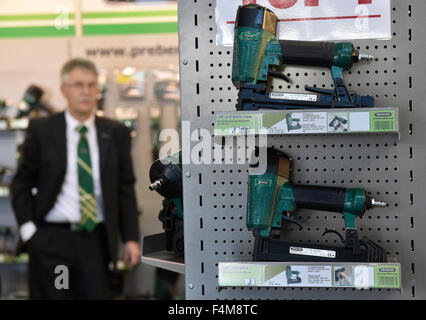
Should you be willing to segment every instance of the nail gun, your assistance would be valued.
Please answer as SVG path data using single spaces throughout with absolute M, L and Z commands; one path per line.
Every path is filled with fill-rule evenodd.
M 286 116 L 286 120 L 288 132 L 289 132 L 292 130 L 296 130 L 301 129 L 302 125 L 301 127 L 300 121 L 302 121 L 298 118 L 293 118 L 291 114 L 289 112 Z
M 162 223 L 166 236 L 166 250 L 175 252 L 183 255 L 184 251 L 183 215 L 182 181 L 181 163 L 181 151 L 164 159 L 158 159 L 151 165 L 150 172 L 150 181 L 149 190 L 156 191 L 165 198 L 163 201 L 163 208 L 159 214 L 159 219 Z
M 366 191 L 362 189 L 349 189 L 332 187 L 301 185 L 294 185 L 290 184 L 291 160 L 286 155 L 275 149 L 268 148 L 264 150 L 257 149 L 257 152 L 267 152 L 267 161 L 266 172 L 262 173 L 256 172 L 256 166 L 250 166 L 246 225 L 253 233 L 255 240 L 253 257 L 255 261 L 321 261 L 344 262 L 386 262 L 386 251 L 376 243 L 365 237 L 360 241 L 355 221 L 362 216 L 366 210 L 386 206 L 386 203 L 376 201 L 367 195 Z M 296 223 L 301 229 L 302 227 L 298 220 L 290 215 L 298 208 L 312 209 L 322 211 L 338 212 L 343 214 L 346 232 L 345 239 L 336 230 L 327 230 L 322 234 L 337 233 L 344 245 L 340 247 L 305 244 L 280 240 L 281 232 L 286 223 Z M 255 154 L 251 153 L 254 160 Z
M 339 116 L 335 116 L 329 124 L 329 128 L 330 127 L 334 128 L 334 131 L 336 131 L 340 129 L 342 131 L 348 131 L 346 127 L 344 126 L 347 122 L 348 121 L 344 118 Z
M 354 92 L 349 92 L 344 83 L 342 74 L 344 70 L 349 70 L 354 63 L 365 60 L 373 60 L 372 56 L 360 53 L 356 50 L 351 42 L 324 42 L 277 40 L 276 33 L 278 17 L 270 10 L 257 4 L 250 4 L 244 6 L 240 6 L 237 12 L 234 34 L 234 44 L 232 74 L 232 82 L 239 90 L 238 97 L 237 110 L 256 110 L 260 108 L 285 109 L 343 108 L 368 107 L 374 107 L 374 98 L 370 96 L 361 96 Z M 330 68 L 333 81 L 334 90 L 311 87 L 306 86 L 305 90 L 311 93 L 289 93 L 269 92 L 267 88 L 267 82 L 272 77 L 290 82 L 289 78 L 278 70 L 285 65 L 294 65 Z
M 286 265 L 286 272 L 287 284 L 297 284 L 302 282 L 302 280 L 299 275 L 300 275 L 300 271 L 294 271 L 290 268 L 292 267 L 288 265 L 287 267 Z

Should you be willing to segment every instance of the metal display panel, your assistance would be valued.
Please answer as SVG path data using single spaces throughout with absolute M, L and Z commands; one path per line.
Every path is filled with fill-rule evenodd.
M 399 107 L 400 137 L 389 135 L 332 135 L 288 136 L 274 135 L 268 136 L 268 146 L 277 148 L 293 158 L 293 183 L 366 189 L 376 200 L 388 202 L 388 207 L 369 211 L 357 222 L 361 237 L 367 236 L 387 249 L 388 257 L 401 263 L 401 290 L 381 289 L 364 290 L 339 288 L 273 288 L 231 287 L 218 291 L 218 262 L 251 261 L 253 238 L 245 224 L 247 193 L 248 165 L 235 163 L 231 164 L 183 162 L 186 299 L 426 299 L 426 265 L 424 233 L 426 199 L 423 195 L 426 185 L 424 162 L 426 151 L 423 134 L 426 111 L 423 107 L 425 94 L 424 59 L 426 39 L 422 34 L 426 26 L 423 14 L 426 10 L 426 2 L 422 0 L 392 0 L 392 39 L 385 41 L 372 40 L 352 41 L 359 50 L 375 56 L 375 61 L 354 66 L 351 71 L 343 73 L 348 90 L 355 90 L 362 95 L 375 96 L 377 107 Z M 207 133 L 213 135 L 215 112 L 235 111 L 237 92 L 231 81 L 232 47 L 216 47 L 215 0 L 183 0 L 178 2 L 181 88 L 182 142 L 189 145 L 195 159 L 203 152 L 199 147 L 200 142 L 211 143 L 211 159 L 217 161 L 218 152 L 223 153 L 222 158 L 241 155 L 234 140 L 215 137 L 209 139 Z M 340 214 L 307 210 L 297 210 L 294 215 L 305 225 L 302 231 L 295 227 L 286 233 L 286 239 L 310 243 L 341 244 L 333 236 L 321 237 L 325 228 L 343 231 L 344 221 Z M 287 83 L 274 83 L 274 88 L 303 93 L 305 84 L 330 88 L 332 83 L 329 70 L 287 67 L 285 71 L 293 81 L 289 88 Z

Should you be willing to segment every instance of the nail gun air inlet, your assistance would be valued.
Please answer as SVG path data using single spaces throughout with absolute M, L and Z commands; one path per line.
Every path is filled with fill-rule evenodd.
M 359 61 L 372 61 L 374 58 L 374 56 L 366 54 L 359 53 L 358 58 Z
M 156 191 L 160 189 L 165 183 L 163 179 L 159 179 L 155 181 L 150 185 L 149 186 L 149 190 L 154 191 L 154 190 Z
M 371 199 L 371 207 L 374 208 L 383 208 L 387 206 L 387 203 L 379 201 L 377 201 L 373 199 Z

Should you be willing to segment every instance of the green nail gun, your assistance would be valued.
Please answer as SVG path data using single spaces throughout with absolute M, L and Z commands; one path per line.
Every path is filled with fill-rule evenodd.
M 302 125 L 301 127 L 300 121 L 302 121 L 298 118 L 292 118 L 292 116 L 289 112 L 286 116 L 286 120 L 288 132 L 289 132 L 292 130 L 293 130 L 301 129 Z
M 346 127 L 344 126 L 347 122 L 347 120 L 342 117 L 336 116 L 335 116 L 329 124 L 329 128 L 330 127 L 334 128 L 334 131 L 336 131 L 340 129 L 342 131 L 348 131 Z
M 163 201 L 163 208 L 159 214 L 159 219 L 162 223 L 165 231 L 166 243 L 166 250 L 175 252 L 183 255 L 184 251 L 183 213 L 182 183 L 181 158 L 181 152 L 179 152 L 163 159 L 156 160 L 151 166 L 149 174 L 151 183 L 149 186 L 149 190 L 156 191 L 165 198 Z
M 267 164 L 265 173 L 256 172 L 257 166 L 251 165 L 249 171 L 249 177 L 247 215 L 246 224 L 248 229 L 252 231 L 255 238 L 253 261 L 320 261 L 343 262 L 386 262 L 386 251 L 376 243 L 365 237 L 360 241 L 355 221 L 364 214 L 366 210 L 378 207 L 385 207 L 386 203 L 376 201 L 368 196 L 364 189 L 348 189 L 332 187 L 323 187 L 304 185 L 290 185 L 291 160 L 283 153 L 275 149 L 267 148 L 267 150 L 258 149 L 253 152 L 267 152 Z M 322 234 L 336 233 L 345 246 L 339 247 L 305 244 L 280 240 L 281 231 L 286 222 L 296 224 L 302 228 L 298 220 L 290 215 L 298 208 L 301 208 L 343 213 L 347 237 L 343 238 L 336 230 L 327 230 Z
M 297 284 L 302 282 L 302 280 L 299 275 L 300 275 L 300 272 L 298 271 L 292 271 L 291 266 L 287 265 L 289 266 L 286 266 L 286 272 L 287 284 Z
M 256 110 L 260 108 L 285 109 L 343 108 L 368 107 L 374 107 L 374 98 L 370 96 L 361 96 L 353 92 L 349 92 L 344 83 L 342 74 L 344 70 L 349 70 L 355 62 L 366 60 L 373 60 L 372 56 L 359 53 L 350 42 L 321 42 L 277 40 L 276 33 L 278 17 L 270 10 L 257 4 L 249 4 L 244 6 L 240 6 L 237 12 L 234 33 L 234 44 L 232 74 L 232 82 L 239 90 L 238 97 L 237 110 Z M 278 70 L 284 65 L 295 65 L 331 68 L 334 90 L 310 87 L 306 86 L 305 90 L 312 93 L 290 93 L 268 92 L 267 83 L 270 76 L 290 82 L 289 78 Z

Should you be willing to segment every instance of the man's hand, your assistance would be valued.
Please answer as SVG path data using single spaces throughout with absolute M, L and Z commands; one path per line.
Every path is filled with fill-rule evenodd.
M 124 263 L 130 267 L 134 267 L 137 263 L 139 263 L 141 255 L 141 250 L 138 242 L 134 241 L 129 241 L 125 243 L 124 254 Z

